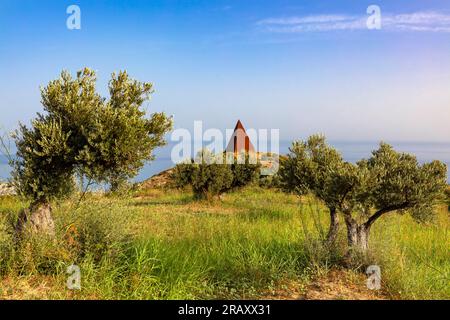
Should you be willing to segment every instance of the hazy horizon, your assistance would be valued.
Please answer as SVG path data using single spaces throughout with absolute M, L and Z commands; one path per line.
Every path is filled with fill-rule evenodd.
M 398 151 L 403 152 L 411 153 L 415 155 L 420 163 L 429 162 L 433 160 L 439 160 L 443 162 L 447 165 L 448 173 L 448 181 L 450 184 L 450 142 L 444 143 L 440 142 L 436 143 L 404 142 L 395 142 L 389 141 Z M 342 155 L 345 161 L 354 162 L 369 157 L 372 150 L 376 149 L 378 145 L 378 141 L 364 142 L 330 141 L 328 142 L 337 149 Z M 136 181 L 142 181 L 164 170 L 174 166 L 170 154 L 175 143 L 173 142 L 166 146 L 155 150 L 156 160 L 148 162 L 133 180 Z M 0 154 L 0 180 L 6 180 L 10 177 L 8 173 L 11 168 L 7 164 L 6 158 Z M 284 154 L 288 152 L 288 148 L 292 142 L 288 140 L 281 140 L 279 153 Z

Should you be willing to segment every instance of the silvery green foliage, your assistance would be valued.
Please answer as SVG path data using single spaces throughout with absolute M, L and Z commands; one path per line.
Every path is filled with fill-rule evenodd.
M 195 159 L 179 164 L 175 167 L 172 177 L 176 186 L 181 187 L 188 185 L 192 186 L 192 189 L 196 198 L 203 199 L 209 199 L 215 196 L 218 196 L 232 188 L 233 180 L 233 172 L 230 164 L 227 164 L 226 154 L 215 154 L 207 149 L 203 149 L 197 154 Z
M 353 171 L 353 166 L 344 162 L 339 152 L 327 144 L 324 136 L 320 135 L 313 135 L 305 141 L 295 141 L 290 148 L 290 153 L 282 160 L 279 174 L 281 182 L 281 186 L 283 190 L 301 195 L 312 193 L 320 199 L 329 207 L 336 207 L 341 199 L 341 191 L 345 191 L 345 184 L 350 182 L 345 180 L 343 177 L 350 176 Z M 340 182 L 335 179 L 336 175 L 340 175 L 343 179 Z
M 204 148 L 197 156 L 192 168 L 191 183 L 194 194 L 197 198 L 210 198 L 214 196 L 218 196 L 231 188 L 233 180 L 233 175 L 230 164 L 226 164 L 225 154 L 214 154 Z
M 424 164 L 420 164 L 415 156 L 410 154 L 396 152 L 393 147 L 385 143 L 381 143 L 378 149 L 372 152 L 372 156 L 367 160 L 360 161 L 358 164 L 359 171 L 364 173 L 364 178 L 360 180 L 359 184 L 355 190 L 356 197 L 359 202 L 374 208 L 378 213 L 383 212 L 383 213 L 396 210 L 401 211 L 410 210 L 416 217 L 429 215 L 433 206 L 442 200 L 443 194 L 447 186 L 447 169 L 446 165 L 439 161 L 434 161 Z
M 148 117 L 141 107 L 153 91 L 151 83 L 144 83 L 130 79 L 126 72 L 113 74 L 109 86 L 110 100 L 101 97 L 96 90 L 96 76 L 94 71 L 85 68 L 74 78 L 67 72 L 62 72 L 60 78 L 49 83 L 46 87 L 41 89 L 41 100 L 44 110 L 44 114 L 40 114 L 31 122 L 31 129 L 21 124 L 14 136 L 18 151 L 17 159 L 14 163 L 13 181 L 19 192 L 35 201 L 45 201 L 68 194 L 73 186 L 73 176 L 77 173 L 97 182 L 111 182 L 125 180 L 135 175 L 147 160 L 153 160 L 152 150 L 165 144 L 163 136 L 171 127 L 173 121 L 163 113 L 155 113 Z
M 190 160 L 179 164 L 175 167 L 172 178 L 176 186 L 180 188 L 191 185 L 196 198 L 210 198 L 221 194 L 231 189 L 243 187 L 259 179 L 260 165 L 255 159 L 250 160 L 250 155 L 245 153 L 239 154 L 214 154 L 206 148 L 199 152 L 194 160 Z
M 242 187 L 248 185 L 257 181 L 260 175 L 261 164 L 255 159 L 256 155 L 252 154 L 245 153 L 241 153 L 234 156 L 232 160 L 231 168 L 233 175 L 232 188 L 237 188 Z M 253 159 L 250 157 L 254 157 Z
M 189 185 L 191 185 L 192 180 L 192 176 L 194 168 L 193 164 L 193 160 L 189 159 L 177 164 L 174 169 L 171 175 L 171 180 L 172 180 L 175 187 L 181 189 Z
M 443 194 L 447 186 L 447 166 L 438 160 L 420 165 L 415 156 L 409 154 L 396 152 L 393 147 L 385 143 L 381 143 L 378 149 L 374 151 L 369 159 L 364 159 L 355 164 L 344 162 L 338 152 L 326 144 L 324 136 L 311 136 L 306 142 L 294 142 L 289 155 L 282 163 L 280 175 L 284 189 L 299 194 L 313 193 L 316 197 L 322 200 L 330 209 L 334 209 L 343 214 L 349 233 L 350 244 L 360 241 L 365 243 L 356 243 L 367 249 L 368 237 L 371 225 L 384 214 L 394 211 L 403 212 L 410 212 L 415 219 L 421 221 L 429 220 L 433 213 L 433 206 L 442 200 Z

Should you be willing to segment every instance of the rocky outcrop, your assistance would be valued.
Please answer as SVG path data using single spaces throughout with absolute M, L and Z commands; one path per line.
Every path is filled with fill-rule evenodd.
M 7 183 L 1 183 L 0 181 L 0 196 L 15 195 L 16 195 L 16 191 L 15 191 L 14 187 Z
M 174 168 L 170 168 L 159 173 L 144 181 L 140 184 L 140 187 L 144 189 L 163 188 L 171 186 L 172 180 L 171 176 L 173 173 Z

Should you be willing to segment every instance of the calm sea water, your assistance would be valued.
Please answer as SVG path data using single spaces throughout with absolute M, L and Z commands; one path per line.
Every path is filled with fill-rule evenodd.
M 418 143 L 410 142 L 394 143 L 390 143 L 399 151 L 415 154 L 420 162 L 428 162 L 434 160 L 439 160 L 447 164 L 449 169 L 448 180 L 450 184 L 450 143 Z M 363 158 L 369 157 L 372 150 L 378 147 L 378 142 L 354 142 L 336 141 L 330 143 L 343 154 L 346 161 L 355 162 Z M 169 144 L 166 146 L 155 151 L 156 160 L 145 165 L 145 166 L 134 180 L 139 181 L 145 180 L 153 175 L 158 173 L 173 166 L 170 156 L 173 144 Z M 10 169 L 4 156 L 0 155 L 0 180 L 7 180 L 10 173 Z M 291 142 L 283 140 L 280 144 L 280 154 L 287 153 Z

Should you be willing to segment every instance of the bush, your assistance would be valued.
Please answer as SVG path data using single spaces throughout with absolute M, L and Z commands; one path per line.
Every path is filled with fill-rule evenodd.
M 259 178 L 259 174 L 261 166 L 260 163 L 255 163 L 257 159 L 253 159 L 247 154 L 240 154 L 235 157 L 231 168 L 233 176 L 232 188 L 237 188 L 245 186 L 249 184 L 257 182 Z
M 187 186 L 191 184 L 193 172 L 193 164 L 194 164 L 193 160 L 190 160 L 185 162 L 177 164 L 174 169 L 172 174 L 171 175 L 171 179 L 174 186 L 179 189 L 182 189 Z
M 203 151 L 201 159 L 192 165 L 191 183 L 194 194 L 195 197 L 201 199 L 210 199 L 215 196 L 219 196 L 223 193 L 231 189 L 233 182 L 233 172 L 230 165 L 225 163 L 225 157 L 222 155 L 214 155 L 206 151 Z
M 197 161 L 191 160 L 178 164 L 175 168 L 172 177 L 174 185 L 178 188 L 183 188 L 191 184 L 195 198 L 204 199 L 209 199 L 215 196 L 219 196 L 223 193 L 234 188 L 239 188 L 258 181 L 259 177 L 260 163 L 253 163 L 248 154 L 243 154 L 235 156 L 231 159 L 226 159 L 227 155 L 223 154 L 215 155 L 204 149 L 197 157 Z
M 281 186 L 280 176 L 277 174 L 273 175 L 272 175 L 260 177 L 259 181 L 259 185 L 260 187 L 269 189 L 274 188 L 280 188 Z
M 188 184 L 191 185 L 195 198 L 200 199 L 210 199 L 215 196 L 219 196 L 225 192 L 231 189 L 233 180 L 233 175 L 229 165 L 217 164 L 196 164 L 194 163 L 188 167 L 180 168 L 182 167 L 177 168 L 176 176 L 175 180 L 178 187 L 183 187 Z M 189 183 L 184 180 L 183 175 L 188 175 Z

